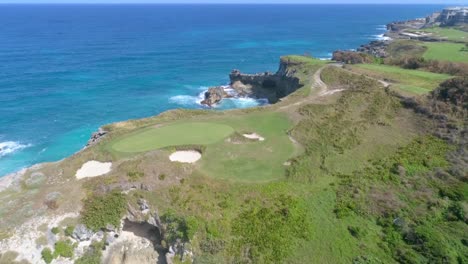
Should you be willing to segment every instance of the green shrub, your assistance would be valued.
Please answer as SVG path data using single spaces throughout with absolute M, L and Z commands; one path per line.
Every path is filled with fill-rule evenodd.
M 64 241 L 60 241 L 56 242 L 55 246 L 54 257 L 58 257 L 60 256 L 66 258 L 72 258 L 73 256 L 74 247 L 70 241 L 68 240 Z
M 53 227 L 51 230 L 52 233 L 56 235 L 59 233 L 60 233 L 60 229 L 57 227 Z
M 127 175 L 130 179 L 131 180 L 135 181 L 145 176 L 144 172 L 136 171 L 131 171 L 127 173 Z
M 233 248 L 235 254 L 239 257 L 243 256 L 245 252 L 249 251 L 249 261 L 253 263 L 282 263 L 293 251 L 299 241 L 309 237 L 311 229 L 310 217 L 302 201 L 290 196 L 280 195 L 270 202 L 273 204 L 269 206 L 258 204 L 244 211 L 236 218 L 232 221 L 232 228 L 235 238 Z
M 451 200 L 456 201 L 461 201 L 468 198 L 467 186 L 465 185 L 458 185 L 458 184 L 454 186 L 440 186 L 439 193 L 440 197 L 447 197 Z
M 198 230 L 200 225 L 199 220 L 194 217 L 189 216 L 185 218 L 176 214 L 170 211 L 162 215 L 161 219 L 166 226 L 166 237 L 169 242 L 173 242 L 179 239 L 187 242 L 190 241 Z
M 452 248 L 452 245 L 448 243 L 443 234 L 442 234 L 433 227 L 428 224 L 427 224 L 416 227 L 415 234 L 417 238 L 418 243 L 415 248 L 428 258 L 430 263 L 456 263 L 457 255 L 456 249 Z
M 216 254 L 220 252 L 224 249 L 225 245 L 225 241 L 223 239 L 209 238 L 208 238 L 200 242 L 200 249 L 204 252 L 210 254 Z
M 165 180 L 166 176 L 165 174 L 159 174 L 158 179 L 162 181 Z
M 384 262 L 377 258 L 378 257 L 368 256 L 359 256 L 355 258 L 354 258 L 352 262 L 352 264 L 383 264 Z
M 64 231 L 65 235 L 71 237 L 73 234 L 75 227 L 76 226 L 67 226 Z
M 452 149 L 449 145 L 442 140 L 431 136 L 425 136 L 417 139 L 405 147 L 400 149 L 397 154 L 393 158 L 393 164 L 399 164 L 404 167 L 408 176 L 412 176 L 418 173 L 427 172 L 438 167 L 448 167 L 448 162 L 445 155 Z
M 452 221 L 465 221 L 465 212 L 461 203 L 459 202 L 453 202 L 448 208 L 446 214 L 446 216 L 447 220 Z
M 84 205 L 81 214 L 83 222 L 86 226 L 94 231 L 104 228 L 109 224 L 116 226 L 120 226 L 120 221 L 124 214 L 126 209 L 126 199 L 125 195 L 117 191 L 115 191 L 104 195 L 92 196 L 88 198 L 84 201 Z
M 360 227 L 354 226 L 348 226 L 348 230 L 352 236 L 357 238 L 360 239 L 364 237 L 367 233 L 365 229 L 361 229 Z
M 42 258 L 47 264 L 51 263 L 54 258 L 54 254 L 53 256 L 51 249 L 47 247 L 43 249 L 41 253 Z

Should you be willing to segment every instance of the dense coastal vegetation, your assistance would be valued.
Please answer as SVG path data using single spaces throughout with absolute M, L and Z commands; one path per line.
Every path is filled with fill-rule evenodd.
M 307 56 L 285 56 L 280 60 L 286 77 L 299 79 L 300 88 L 274 104 L 250 109 L 223 111 L 199 110 L 172 110 L 155 117 L 112 124 L 104 126 L 105 135 L 87 148 L 64 161 L 29 168 L 8 188 L 0 192 L 0 240 L 9 241 L 10 251 L 0 253 L 0 263 L 26 263 L 11 246 L 23 238 L 18 233 L 30 232 L 37 236 L 32 247 L 41 250 L 40 262 L 50 263 L 58 259 L 80 263 L 120 263 L 153 261 L 183 263 L 468 263 L 468 186 L 467 182 L 468 60 L 468 33 L 459 27 L 432 27 L 423 30 L 445 38 L 438 42 L 424 42 L 419 40 L 395 39 L 386 49 L 389 55 L 384 58 L 361 52 L 342 53 L 342 63 L 320 60 Z M 108 173 L 78 180 L 74 175 L 84 164 L 92 160 L 113 163 Z M 203 157 L 195 163 L 169 162 L 169 154 L 184 150 L 198 151 Z M 152 242 L 145 247 L 133 249 L 134 237 Z

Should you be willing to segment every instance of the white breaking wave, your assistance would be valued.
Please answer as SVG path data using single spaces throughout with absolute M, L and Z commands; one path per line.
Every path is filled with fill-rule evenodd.
M 2 157 L 17 151 L 31 146 L 31 145 L 27 144 L 29 145 L 20 144 L 19 142 L 7 141 L 5 142 L 0 142 L 0 157 Z
M 378 40 L 390 40 L 391 38 L 384 35 L 384 34 L 381 34 L 377 35 L 373 35 L 374 38 Z
M 212 106 L 215 108 L 224 109 L 241 108 L 245 108 L 259 106 L 269 104 L 268 99 L 260 98 L 262 99 L 256 99 L 248 97 L 239 97 L 237 93 L 233 88 L 228 85 L 221 86 L 227 94 L 233 97 L 223 99 L 219 104 Z M 177 95 L 169 98 L 169 102 L 172 103 L 187 107 L 192 107 L 196 106 L 207 107 L 200 102 L 203 101 L 205 96 L 205 92 L 207 91 L 208 87 L 203 87 L 203 86 L 199 89 L 204 91 L 200 93 L 199 92 L 198 96 L 184 95 Z
M 169 98 L 169 102 L 183 106 L 189 106 L 200 105 L 202 100 L 204 99 L 204 91 L 197 96 L 183 95 L 177 95 Z
M 378 25 L 376 29 L 378 30 L 387 31 L 387 26 L 385 25 L 379 25 L 379 27 Z

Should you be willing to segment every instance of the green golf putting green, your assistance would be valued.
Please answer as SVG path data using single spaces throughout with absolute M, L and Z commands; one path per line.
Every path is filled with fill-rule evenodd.
M 170 146 L 191 145 L 205 145 L 215 143 L 225 138 L 234 132 L 234 129 L 230 126 L 222 124 L 207 122 L 183 122 L 160 127 L 153 127 L 144 129 L 128 135 L 120 139 L 111 146 L 114 151 L 131 153 L 148 151 L 162 148 Z

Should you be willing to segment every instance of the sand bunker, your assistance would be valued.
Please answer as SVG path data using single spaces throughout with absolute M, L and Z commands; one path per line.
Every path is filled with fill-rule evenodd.
M 194 163 L 200 159 L 202 155 L 201 154 L 200 152 L 193 150 L 189 150 L 187 151 L 177 151 L 173 153 L 169 156 L 170 161 L 174 162 L 189 163 Z
M 251 133 L 249 134 L 243 134 L 244 137 L 249 139 L 261 141 L 264 141 L 265 139 L 266 138 L 262 137 L 259 135 L 255 133 Z
M 91 177 L 95 177 L 103 175 L 109 173 L 111 170 L 112 163 L 110 162 L 104 163 L 96 161 L 89 161 L 82 165 L 82 166 L 76 173 L 76 177 L 77 179 L 81 179 Z

